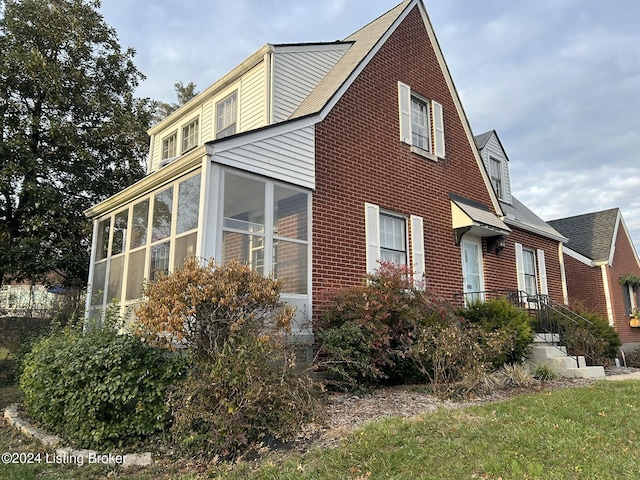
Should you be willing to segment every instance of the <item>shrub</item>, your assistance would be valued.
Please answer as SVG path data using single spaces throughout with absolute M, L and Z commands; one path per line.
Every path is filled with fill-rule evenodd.
M 183 357 L 149 345 L 130 335 L 119 335 L 113 326 L 104 326 L 82 334 L 78 328 L 67 328 L 56 331 L 36 342 L 30 352 L 25 356 L 20 384 L 28 414 L 50 430 L 89 448 L 122 445 L 148 437 L 168 427 L 166 397 L 167 388 L 183 374 L 185 362 Z
M 539 380 L 554 380 L 558 378 L 558 374 L 548 365 L 544 364 L 538 364 L 535 368 L 533 375 L 533 377 Z
M 421 373 L 432 385 L 436 391 L 447 392 L 458 383 L 465 394 L 475 390 L 487 380 L 487 375 L 491 370 L 493 361 L 511 342 L 504 332 L 488 332 L 474 325 L 462 326 L 453 324 L 444 327 L 440 326 L 425 328 L 409 352 L 409 357 L 418 368 Z
M 492 360 L 493 368 L 499 368 L 505 364 L 520 363 L 527 356 L 534 334 L 529 315 L 523 310 L 513 305 L 505 298 L 489 299 L 487 302 L 477 301 L 471 302 L 466 308 L 458 310 L 458 314 L 471 324 L 477 325 L 487 332 L 501 332 L 505 338 L 512 338 L 511 344 L 505 343 L 505 349 Z
M 346 389 L 359 388 L 383 383 L 399 383 L 419 378 L 420 372 L 407 356 L 409 350 L 424 329 L 431 326 L 457 323 L 458 320 L 440 300 L 413 286 L 409 269 L 403 266 L 398 266 L 390 262 L 383 262 L 375 273 L 367 276 L 366 281 L 362 286 L 346 289 L 340 292 L 331 299 L 319 322 L 315 325 L 316 337 L 326 358 L 321 367 L 325 370 L 331 384 Z
M 182 269 L 145 286 L 144 299 L 136 310 L 139 326 L 137 333 L 151 342 L 171 348 L 188 347 L 190 354 L 205 361 L 215 356 L 231 333 L 237 331 L 255 332 L 263 327 L 282 332 L 290 332 L 290 323 L 294 313 L 293 307 L 285 306 L 279 299 L 280 283 L 251 269 L 248 265 L 233 261 L 223 266 L 218 266 L 211 259 L 206 265 L 196 259 L 188 259 Z
M 146 298 L 137 311 L 142 327 L 138 331 L 146 338 L 171 349 L 185 348 L 192 363 L 187 379 L 172 391 L 170 403 L 174 417 L 172 436 L 177 447 L 191 454 L 232 457 L 242 449 L 263 439 L 286 438 L 299 430 L 301 424 L 313 417 L 316 405 L 314 384 L 297 360 L 296 346 L 288 337 L 294 310 L 279 300 L 279 281 L 263 276 L 246 265 L 233 261 L 221 267 L 210 261 L 206 265 L 195 260 L 186 261 L 183 269 L 145 286 Z
M 562 334 L 561 339 L 567 347 L 568 352 L 572 355 L 583 355 L 588 363 L 592 365 L 606 365 L 611 363 L 613 358 L 617 357 L 621 342 L 618 333 L 611 325 L 610 327 L 608 320 L 595 313 L 586 311 L 579 306 L 574 305 L 573 310 L 580 316 L 575 318 L 575 324 L 570 322 Z

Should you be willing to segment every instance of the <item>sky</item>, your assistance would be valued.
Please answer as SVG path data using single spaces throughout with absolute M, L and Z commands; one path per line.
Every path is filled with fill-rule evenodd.
M 640 0 L 522 0 L 423 0 L 465 111 L 475 135 L 495 128 L 508 156 L 513 195 L 546 220 L 619 207 L 636 248 L 640 254 L 640 27 Z M 200 92 L 267 43 L 295 43 L 341 40 L 398 4 L 402 0 L 148 0 L 103 0 L 101 10 L 107 23 L 114 27 L 122 46 L 136 49 L 135 65 L 147 77 L 137 90 L 137 95 L 170 102 L 176 101 L 173 84 L 195 82 Z

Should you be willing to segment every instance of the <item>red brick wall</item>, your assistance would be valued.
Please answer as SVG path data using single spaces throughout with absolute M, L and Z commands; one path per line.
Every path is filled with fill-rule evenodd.
M 620 276 L 631 273 L 640 277 L 640 268 L 636 260 L 629 238 L 621 224 L 620 225 L 615 244 L 614 258 L 612 266 L 609 269 L 609 282 L 614 320 L 614 325 L 620 336 L 623 343 L 634 342 L 640 342 L 640 328 L 631 328 L 629 325 L 629 318 L 626 312 L 622 290 L 622 286 L 619 282 Z
M 381 208 L 405 215 L 415 214 L 424 217 L 424 231 L 427 289 L 448 298 L 462 291 L 462 269 L 460 247 L 454 246 L 449 193 L 455 193 L 491 206 L 490 197 L 428 37 L 417 6 L 390 37 L 316 130 L 316 190 L 313 197 L 313 289 L 315 303 L 332 287 L 360 284 L 366 272 L 365 217 L 364 202 L 376 204 Z M 404 82 L 420 95 L 443 104 L 444 115 L 446 158 L 435 162 L 410 152 L 410 147 L 399 140 L 398 81 Z M 517 284 L 513 243 L 511 238 L 506 249 L 499 255 L 484 253 L 487 288 L 515 288 Z M 521 243 L 538 248 L 551 248 L 546 254 L 549 279 L 555 278 L 555 269 L 559 272 L 557 246 L 526 233 L 521 233 Z M 562 301 L 562 294 L 555 281 L 551 282 L 554 296 Z
M 601 271 L 600 267 L 591 267 L 565 254 L 564 259 L 568 291 L 570 302 L 578 302 L 583 304 L 588 310 L 596 312 L 607 319 L 607 309 Z
M 514 243 L 519 243 L 525 248 L 533 250 L 544 249 L 548 291 L 551 299 L 560 303 L 564 303 L 562 284 L 562 279 L 558 247 L 558 242 L 511 226 L 513 232 L 507 236 L 505 247 L 497 256 L 493 253 L 485 254 L 485 285 L 488 290 L 503 289 L 517 289 L 517 274 Z M 540 285 L 538 281 L 538 291 L 540 291 Z

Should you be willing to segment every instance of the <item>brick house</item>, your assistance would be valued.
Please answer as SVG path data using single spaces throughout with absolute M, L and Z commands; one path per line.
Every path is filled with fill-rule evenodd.
M 271 274 L 283 281 L 282 299 L 298 307 L 296 333 L 302 338 L 313 338 L 309 322 L 324 294 L 330 289 L 360 284 L 381 258 L 411 266 L 417 283 L 453 302 L 483 296 L 485 291 L 515 289 L 544 294 L 561 303 L 567 299 L 560 248 L 566 239 L 515 199 L 510 192 L 507 158 L 494 131 L 475 139 L 421 0 L 406 0 L 342 41 L 326 43 L 267 45 L 150 130 L 149 174 L 142 180 L 85 212 L 94 222 L 87 308 L 90 315 L 99 315 L 114 298 L 126 313 L 138 300 L 144 280 L 178 268 L 187 256 L 212 257 L 222 263 L 236 257 L 265 274 Z M 498 175 L 489 176 L 498 161 L 504 166 Z
M 630 327 L 630 317 L 634 309 L 640 308 L 640 262 L 619 207 L 606 210 L 553 220 L 548 223 L 569 238 L 569 242 L 564 246 L 563 251 L 569 298 L 582 303 L 588 308 L 604 316 L 618 332 L 624 347 L 640 345 L 640 328 Z

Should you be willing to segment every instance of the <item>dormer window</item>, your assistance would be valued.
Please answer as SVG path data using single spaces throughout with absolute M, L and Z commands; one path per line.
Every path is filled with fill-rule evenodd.
M 173 132 L 173 133 L 166 137 L 162 141 L 162 160 L 174 157 L 177 155 L 177 132 Z
M 237 92 L 235 92 L 216 104 L 216 133 L 215 138 L 217 139 L 226 137 L 236 133 L 237 115 Z
M 182 153 L 192 148 L 197 146 L 198 142 L 199 118 L 197 118 L 182 128 Z
M 503 173 L 502 162 L 494 157 L 490 157 L 489 161 L 490 163 L 490 179 L 493 186 L 495 192 L 499 199 L 504 199 L 503 180 Z

